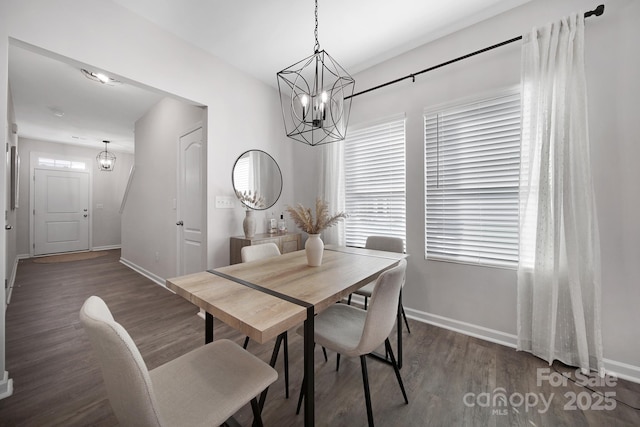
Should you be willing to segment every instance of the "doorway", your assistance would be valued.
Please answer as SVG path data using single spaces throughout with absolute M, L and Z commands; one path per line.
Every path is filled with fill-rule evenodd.
M 203 130 L 200 126 L 180 137 L 179 144 L 177 211 L 177 235 L 178 244 L 177 275 L 183 275 L 202 271 L 205 267 L 205 247 L 203 240 L 206 235 L 204 231 L 205 217 L 205 181 L 206 177 L 204 163 L 206 157 L 203 148 Z
M 32 245 L 33 255 L 40 255 L 89 250 L 89 186 L 90 178 L 88 172 L 77 171 L 42 169 L 34 169 L 33 180 L 33 241 Z

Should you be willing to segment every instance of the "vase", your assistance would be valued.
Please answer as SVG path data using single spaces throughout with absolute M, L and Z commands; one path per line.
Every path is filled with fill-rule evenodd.
M 307 260 L 308 266 L 320 266 L 322 262 L 323 252 L 324 248 L 324 244 L 320 237 L 320 234 L 309 234 L 307 240 L 305 244 L 305 249 Z
M 253 210 L 246 210 L 246 215 L 243 221 L 243 227 L 244 233 L 246 238 L 251 238 L 255 236 L 256 223 Z

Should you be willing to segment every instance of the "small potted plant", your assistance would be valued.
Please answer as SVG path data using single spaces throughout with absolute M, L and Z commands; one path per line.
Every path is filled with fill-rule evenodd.
M 305 250 L 309 266 L 320 266 L 322 262 L 324 244 L 320 237 L 320 233 L 325 229 L 334 226 L 342 219 L 347 218 L 346 213 L 340 212 L 333 215 L 329 213 L 328 205 L 325 201 L 318 198 L 315 204 L 315 218 L 311 211 L 311 208 L 307 208 L 299 203 L 295 207 L 287 206 L 287 211 L 297 227 L 308 234 L 308 238 L 305 244 Z

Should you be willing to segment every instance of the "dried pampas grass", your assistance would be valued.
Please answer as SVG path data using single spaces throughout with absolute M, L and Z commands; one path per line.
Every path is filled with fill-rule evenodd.
M 286 209 L 296 226 L 308 234 L 318 234 L 325 229 L 334 226 L 342 219 L 347 218 L 347 214 L 343 212 L 340 212 L 333 215 L 329 215 L 328 204 L 320 198 L 316 199 L 315 212 L 315 220 L 310 208 L 305 208 L 302 204 L 298 203 L 295 207 L 287 206 Z

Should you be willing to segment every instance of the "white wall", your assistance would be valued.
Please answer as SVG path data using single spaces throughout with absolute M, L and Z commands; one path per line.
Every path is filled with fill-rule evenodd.
M 640 379 L 640 341 L 637 326 L 640 322 L 640 312 L 637 307 L 640 296 L 640 193 L 637 188 L 640 178 L 637 161 L 640 156 L 639 134 L 640 58 L 637 43 L 640 39 L 640 2 L 631 0 L 607 2 L 605 15 L 586 21 L 586 62 L 590 107 L 590 131 L 597 206 L 601 234 L 603 287 L 603 337 L 608 368 Z M 424 222 L 423 109 L 520 84 L 520 43 L 515 43 L 417 77 L 415 84 L 409 80 L 353 99 L 351 124 L 363 123 L 402 112 L 406 113 L 407 160 L 407 250 L 410 255 L 407 283 L 404 295 L 405 306 L 413 316 L 499 341 L 514 344 L 516 331 L 516 271 L 424 260 Z M 598 3 L 576 0 L 535 0 L 518 8 L 426 45 L 356 75 L 356 91 L 363 90 L 528 32 L 535 25 L 543 25 L 577 10 L 594 8 Z M 300 163 L 311 161 L 312 152 L 296 151 Z
M 11 92 L 9 89 L 9 96 L 7 112 L 7 124 L 8 122 L 6 141 L 8 144 L 9 149 L 6 154 L 6 171 L 5 176 L 6 208 L 7 212 L 6 225 L 9 225 L 13 228 L 5 231 L 6 243 L 6 287 L 12 287 L 15 276 L 15 270 L 17 266 L 17 247 L 16 243 L 17 233 L 17 210 L 11 208 L 11 175 L 12 171 L 11 164 L 11 147 L 18 147 L 18 135 L 13 133 L 12 124 L 16 122 L 15 117 L 15 113 L 13 105 Z
M 136 152 L 135 171 L 122 218 L 122 259 L 161 278 L 175 277 L 177 273 L 176 266 L 177 233 L 175 201 L 177 196 L 178 145 L 180 136 L 202 124 L 206 110 L 201 107 L 194 106 L 169 98 L 165 98 L 153 107 L 135 123 L 135 148 Z
M 10 124 L 5 121 L 9 114 L 9 110 L 10 98 L 8 92 L 7 72 L 8 42 L 6 30 L 8 26 L 8 8 L 5 2 L 0 2 L 0 118 L 4 122 L 0 131 L 0 135 L 8 135 Z M 5 292 L 0 292 L 0 399 L 8 396 L 12 394 L 12 382 L 6 369 L 5 360 L 5 322 L 6 296 Z M 0 233 L 0 277 L 6 277 L 6 237 L 4 233 Z M 6 180 L 6 162 L 0 162 L 0 180 Z M 0 197 L 0 212 L 4 211 L 6 207 L 6 197 Z M 0 181 L 0 188 L 6 188 L 6 183 Z
M 280 163 L 285 181 L 282 203 L 292 203 L 284 198 L 292 194 L 292 190 L 287 188 L 291 175 L 292 160 L 284 134 L 276 90 L 256 80 L 196 47 L 192 46 L 114 3 L 100 0 L 32 0 L 25 2 L 18 0 L 2 1 L 3 15 L 12 17 L 0 31 L 0 42 L 6 50 L 7 37 L 11 37 L 109 72 L 123 81 L 132 80 L 208 107 L 207 112 L 208 131 L 207 152 L 208 182 L 208 224 L 216 224 L 208 229 L 208 267 L 229 264 L 229 234 L 240 234 L 243 211 L 239 206 L 232 210 L 215 209 L 215 195 L 232 196 L 231 171 L 235 158 L 246 149 L 259 148 L 270 153 Z M 6 82 L 6 56 L 0 59 L 0 78 Z M 160 191 L 151 187 L 149 191 Z
M 87 159 L 89 166 L 93 169 L 91 190 L 92 204 L 89 212 L 92 217 L 92 248 L 119 246 L 121 242 L 121 221 L 119 211 L 129 171 L 133 162 L 134 156 L 128 153 L 114 152 L 117 158 L 115 169 L 111 172 L 102 172 L 98 170 L 95 158 L 101 149 L 92 149 L 68 144 L 37 140 L 26 138 L 19 138 L 19 152 L 21 160 L 19 197 L 20 203 L 17 213 L 16 223 L 17 233 L 17 253 L 22 256 L 28 256 L 30 252 L 30 226 L 31 216 L 28 214 L 32 211 L 30 189 L 31 176 L 30 153 L 53 154 L 60 158 L 78 158 Z M 103 205 L 100 209 L 96 205 Z
M 0 116 L 4 122 L 7 115 L 7 78 L 8 44 L 11 38 L 21 41 L 109 72 L 122 81 L 140 82 L 152 87 L 207 107 L 207 149 L 208 267 L 226 265 L 229 261 L 229 235 L 240 234 L 243 211 L 239 204 L 236 209 L 215 209 L 215 195 L 233 196 L 231 185 L 231 169 L 237 156 L 248 149 L 257 148 L 269 152 L 281 166 L 284 180 L 283 194 L 276 210 L 281 210 L 283 205 L 292 203 L 293 157 L 284 133 L 277 92 L 273 88 L 258 81 L 196 47 L 192 46 L 114 3 L 104 0 L 2 0 L 0 4 Z M 4 313 L 0 311 L 0 396 L 9 384 L 1 378 L 4 371 Z M 0 236 L 0 278 L 5 275 L 5 235 Z M 5 163 L 0 161 L 0 180 L 5 178 Z M 155 186 L 146 190 L 160 192 L 162 188 Z M 4 210 L 4 198 L 0 198 L 0 211 Z M 4 297 L 0 303 L 4 311 Z M 6 134 L 6 126 L 0 134 Z

